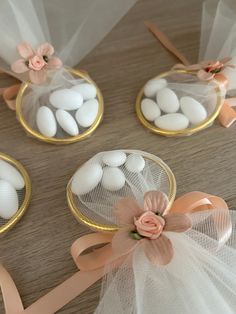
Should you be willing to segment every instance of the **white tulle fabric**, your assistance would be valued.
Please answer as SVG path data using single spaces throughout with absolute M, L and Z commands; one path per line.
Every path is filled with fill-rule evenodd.
M 35 48 L 44 42 L 48 42 L 54 46 L 56 53 L 62 60 L 64 64 L 71 67 L 76 65 L 86 55 L 103 39 L 120 19 L 132 6 L 137 1 L 135 0 L 59 0 L 0 0 L 0 41 L 1 45 L 0 54 L 0 67 L 6 70 L 10 71 L 9 65 L 20 58 L 15 47 L 22 42 L 28 42 Z
M 232 59 L 230 63 L 236 66 L 236 2 L 233 0 L 206 0 L 203 5 L 201 33 L 199 56 L 199 61 L 206 60 L 218 60 L 227 57 L 231 57 Z M 227 68 L 221 73 L 225 74 L 229 81 L 229 90 L 236 89 L 236 82 L 235 77 L 236 73 L 236 69 Z
M 147 258 L 141 248 L 137 248 L 116 271 L 112 270 L 110 266 L 106 266 L 110 269 L 108 274 L 103 282 L 103 287 L 100 302 L 94 314 L 110 314 L 112 308 L 112 313 L 127 314 L 191 314 L 197 314 L 201 313 L 208 314 L 235 314 L 236 308 L 236 212 L 230 212 L 233 228 L 231 236 L 225 244 L 219 244 L 219 240 L 216 226 L 212 217 L 218 219 L 218 227 L 224 224 L 224 219 L 221 210 L 217 209 L 215 210 L 195 213 L 190 215 L 193 225 L 192 230 L 182 233 L 174 233 L 170 232 L 166 233 L 173 245 L 174 249 L 174 256 L 171 262 L 165 266 L 153 266 Z
M 115 192 L 103 188 L 102 184 L 98 184 L 91 192 L 80 196 L 75 196 L 76 198 L 77 206 L 84 216 L 98 223 L 104 223 L 108 225 L 117 225 L 117 220 L 113 212 L 114 205 L 122 198 L 131 196 L 135 198 L 139 205 L 142 206 L 144 193 L 151 190 L 158 190 L 163 192 L 168 195 L 172 194 L 169 177 L 174 175 L 166 164 L 164 164 L 162 160 L 155 156 L 146 152 L 135 150 L 123 150 L 127 155 L 132 154 L 142 155 L 146 163 L 144 169 L 140 172 L 132 172 L 128 171 L 124 164 L 118 168 L 121 170 L 125 177 L 125 184 L 123 188 Z M 87 163 L 97 164 L 98 162 L 103 168 L 107 165 L 103 164 L 102 158 L 105 152 L 100 152 L 91 158 Z

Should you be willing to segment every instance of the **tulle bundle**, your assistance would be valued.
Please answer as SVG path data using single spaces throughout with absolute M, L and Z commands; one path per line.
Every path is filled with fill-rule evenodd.
M 22 1 L 12 0 L 2 0 L 0 6 L 0 36 L 1 40 L 0 59 L 0 69 L 5 72 L 17 78 L 25 84 L 21 86 L 14 86 L 2 91 L 3 97 L 11 109 L 15 109 L 15 102 L 11 99 L 19 92 L 16 101 L 17 117 L 28 134 L 41 140 L 57 144 L 73 143 L 92 134 L 102 120 L 103 112 L 103 100 L 101 92 L 86 71 L 71 69 L 76 65 L 93 49 L 132 6 L 137 0 L 120 1 L 94 0 L 83 1 L 71 0 L 67 1 L 26 0 Z
M 134 150 L 120 150 L 99 153 L 82 165 L 74 174 L 67 187 L 68 204 L 76 218 L 96 232 L 78 238 L 71 247 L 71 254 L 79 271 L 25 309 L 13 280 L 4 267 L 0 265 L 0 285 L 7 314 L 51 314 L 56 312 L 98 280 L 103 277 L 101 296 L 95 313 L 144 314 L 200 313 L 213 314 L 234 314 L 236 307 L 236 218 L 235 213 L 229 210 L 224 200 L 216 196 L 200 192 L 191 192 L 175 199 L 176 187 L 174 175 L 166 164 L 159 158 L 146 152 Z
M 200 46 L 199 53 L 199 59 L 197 64 L 192 64 L 186 58 L 152 22 L 145 22 L 146 26 L 163 45 L 181 61 L 181 64 L 176 64 L 171 70 L 156 77 L 147 82 L 137 97 L 136 106 L 136 112 L 141 123 L 150 130 L 155 133 L 167 136 L 173 136 L 190 135 L 199 131 L 211 125 L 217 117 L 224 127 L 228 127 L 236 120 L 236 115 L 234 111 L 231 107 L 236 105 L 234 94 L 236 88 L 235 79 L 236 68 L 235 57 L 236 46 L 235 37 L 235 25 L 236 7 L 234 1 L 230 0 L 206 0 L 203 4 Z

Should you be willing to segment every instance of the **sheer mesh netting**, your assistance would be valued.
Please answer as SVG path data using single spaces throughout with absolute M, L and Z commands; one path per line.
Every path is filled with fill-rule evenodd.
M 129 196 L 133 196 L 142 207 L 144 193 L 151 190 L 160 190 L 172 198 L 173 196 L 173 192 L 170 187 L 171 183 L 170 174 L 173 175 L 167 165 L 166 165 L 156 156 L 144 152 L 133 150 L 122 150 L 126 153 L 127 157 L 131 154 L 136 154 L 142 156 L 145 161 L 145 168 L 140 172 L 130 172 L 124 164 L 118 167 L 121 170 L 125 177 L 125 185 L 120 190 L 113 192 L 106 189 L 102 186 L 101 182 L 90 192 L 81 196 L 74 195 L 77 206 L 81 213 L 88 218 L 99 223 L 105 223 L 109 225 L 116 225 L 117 223 L 116 219 L 113 213 L 113 208 L 119 199 Z M 87 162 L 96 164 L 99 163 L 104 169 L 105 165 L 102 160 L 104 152 L 101 152 L 96 155 Z
M 199 56 L 199 61 L 206 60 L 218 60 L 227 57 L 231 57 L 232 59 L 229 64 L 236 65 L 236 4 L 234 0 L 209 0 L 204 2 L 203 7 L 202 19 L 201 34 Z M 231 68 L 227 67 L 222 73 L 228 78 L 229 84 L 228 89 L 233 91 L 236 87 L 236 82 L 235 77 L 236 69 Z
M 192 214 L 193 229 L 184 233 L 166 233 L 173 244 L 174 250 L 174 256 L 170 264 L 163 266 L 153 266 L 147 258 L 141 248 L 137 248 L 132 255 L 128 256 L 125 262 L 115 271 L 108 266 L 109 272 L 103 282 L 103 287 L 100 302 L 95 312 L 97 314 L 102 314 L 111 313 L 128 314 L 191 314 L 197 314 L 201 313 L 208 314 L 234 314 L 236 309 L 236 235 L 235 231 L 236 223 L 236 212 L 230 212 L 233 226 L 233 230 L 230 238 L 225 245 L 219 246 L 216 228 L 214 228 L 214 219 L 217 217 L 219 225 L 224 223 L 220 210 L 215 210 L 214 213 L 206 212 L 202 213 Z

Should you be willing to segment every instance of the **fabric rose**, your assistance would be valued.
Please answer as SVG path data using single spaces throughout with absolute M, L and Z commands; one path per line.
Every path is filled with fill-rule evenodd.
M 131 198 L 122 198 L 115 206 L 115 212 L 118 222 L 121 227 L 114 236 L 112 242 L 112 247 L 115 253 L 120 255 L 124 255 L 134 250 L 137 246 L 141 246 L 150 262 L 157 265 L 165 265 L 170 262 L 174 254 L 172 244 L 168 237 L 164 234 L 167 232 L 184 232 L 190 229 L 192 225 L 190 219 L 186 214 L 176 213 L 168 213 L 168 199 L 166 195 L 159 191 L 149 191 L 144 196 L 144 202 L 143 209 L 139 207 L 139 206 L 135 200 Z
M 20 43 L 17 47 L 19 53 L 22 58 L 17 60 L 11 66 L 12 71 L 16 73 L 20 73 L 29 72 L 29 77 L 31 82 L 35 84 L 41 84 L 46 80 L 47 76 L 47 71 L 60 68 L 62 66 L 62 62 L 59 58 L 52 56 L 54 54 L 54 50 L 53 46 L 48 43 L 45 43 L 39 46 L 35 52 L 29 43 Z
M 148 211 L 143 214 L 138 218 L 134 218 L 135 224 L 138 234 L 151 239 L 157 239 L 161 234 L 163 230 L 165 224 L 165 220 L 160 216 L 158 216 L 152 212 Z

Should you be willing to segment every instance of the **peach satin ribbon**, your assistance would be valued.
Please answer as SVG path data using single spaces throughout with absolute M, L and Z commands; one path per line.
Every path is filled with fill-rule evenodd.
M 93 233 L 83 236 L 75 241 L 71 248 L 71 254 L 76 265 L 80 270 L 71 277 L 58 286 L 24 310 L 24 308 L 19 293 L 12 278 L 3 266 L 0 266 L 0 286 L 2 291 L 6 314 L 53 314 L 64 306 L 104 276 L 107 268 L 104 267 L 108 264 L 112 264 L 112 268 L 118 268 L 127 256 L 119 256 L 114 254 L 111 243 L 114 234 Z M 200 192 L 192 192 L 186 194 L 175 201 L 170 212 L 193 213 L 198 211 L 218 209 L 221 210 L 224 219 L 215 222 L 216 227 L 219 232 L 219 241 L 223 244 L 229 239 L 232 229 L 232 227 L 227 205 L 223 199 L 215 196 Z M 89 253 L 83 254 L 87 249 L 91 249 L 98 245 L 105 244 L 102 248 L 96 249 Z
M 144 22 L 144 23 L 147 28 L 160 42 L 168 51 L 179 59 L 182 63 L 182 69 L 184 68 L 188 69 L 188 67 L 191 68 L 190 62 L 188 60 L 171 42 L 167 36 L 153 23 L 149 21 Z M 229 99 L 225 99 L 224 103 L 223 104 L 219 116 L 218 114 L 218 119 L 222 126 L 226 127 L 227 128 L 231 126 L 234 122 L 236 119 L 236 114 L 235 109 L 231 108 L 236 106 L 236 98 L 231 98 Z M 226 77 L 220 74 L 219 74 L 215 76 L 216 80 L 223 85 L 226 86 L 228 82 Z M 179 66 L 178 64 L 177 67 Z

